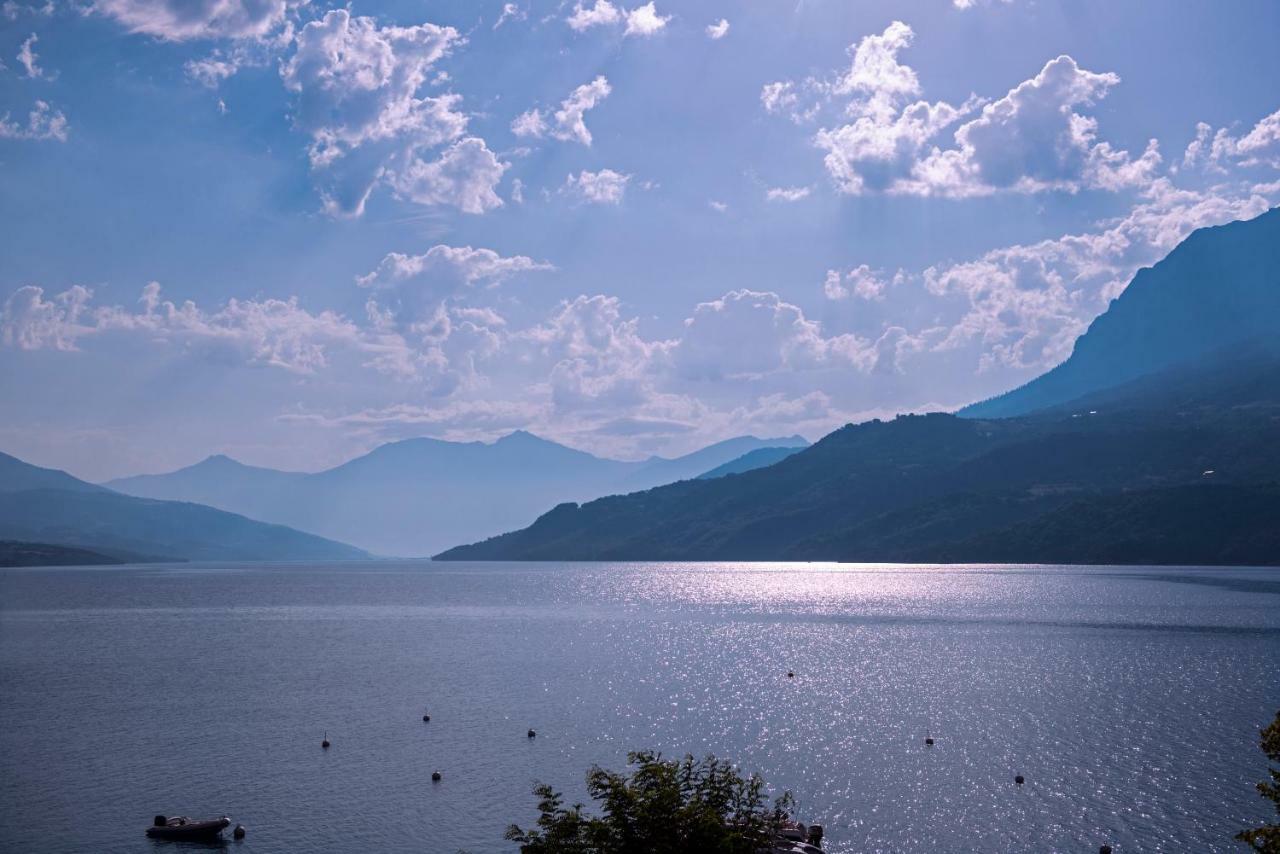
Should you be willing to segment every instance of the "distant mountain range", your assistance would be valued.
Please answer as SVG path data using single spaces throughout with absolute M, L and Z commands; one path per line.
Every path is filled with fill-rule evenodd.
M 532 522 L 546 507 L 693 478 L 757 450 L 808 446 L 800 436 L 766 439 L 747 436 L 730 439 L 675 459 L 655 457 L 637 463 L 603 459 L 518 430 L 491 443 L 445 441 L 423 437 L 387 444 L 335 468 L 309 475 L 248 466 L 221 455 L 168 474 L 123 478 L 106 484 L 110 489 L 140 497 L 195 502 L 355 544 L 379 555 L 426 556 L 461 541 L 485 537 Z
M 1280 327 L 1280 211 L 1253 220 L 1194 233 L 1163 262 L 1143 272 L 1079 342 L 1067 363 L 1012 393 L 966 409 L 960 417 L 941 413 L 845 426 L 806 449 L 768 466 L 711 480 L 691 481 L 583 504 L 562 503 L 524 529 L 442 553 L 440 560 L 797 560 L 999 562 L 1280 564 Z
M 266 524 L 232 513 L 190 503 L 136 498 L 76 479 L 65 472 L 35 466 L 0 453 L 0 540 L 10 541 L 2 551 L 10 562 L 21 560 L 48 563 L 61 556 L 72 560 L 76 549 L 93 553 L 92 563 L 175 560 L 346 560 L 370 557 L 360 549 L 278 525 Z

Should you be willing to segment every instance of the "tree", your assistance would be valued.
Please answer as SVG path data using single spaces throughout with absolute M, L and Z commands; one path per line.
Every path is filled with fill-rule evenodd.
M 602 816 L 586 816 L 582 803 L 565 808 L 562 795 L 546 784 L 538 784 L 533 791 L 539 799 L 537 829 L 525 830 L 514 824 L 508 828 L 506 839 L 519 843 L 522 854 L 670 854 L 693 851 L 721 854 L 751 854 L 768 845 L 793 808 L 791 793 L 785 793 L 770 806 L 764 794 L 764 783 L 758 776 L 742 777 L 732 765 L 711 755 L 697 761 L 688 754 L 681 760 L 664 760 L 658 752 L 629 753 L 630 773 L 614 773 L 595 765 L 586 775 L 589 796 L 600 804 Z
M 1247 843 L 1255 851 L 1264 854 L 1280 854 L 1280 824 L 1268 824 L 1257 828 L 1246 830 L 1237 835 L 1237 839 Z M 1280 766 L 1280 711 L 1278 711 L 1275 720 L 1268 726 L 1262 730 L 1260 744 L 1263 751 L 1270 760 Z M 1271 767 L 1269 771 L 1271 782 L 1259 782 L 1257 788 L 1261 795 L 1274 804 L 1280 814 L 1280 767 Z

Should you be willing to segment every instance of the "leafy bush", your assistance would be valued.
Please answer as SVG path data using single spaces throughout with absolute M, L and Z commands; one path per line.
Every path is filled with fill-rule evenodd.
M 1250 845 L 1253 850 L 1265 854 L 1280 854 L 1280 824 L 1270 824 L 1243 831 L 1236 838 Z M 1270 760 L 1280 765 L 1280 711 L 1278 711 L 1275 720 L 1261 731 L 1261 748 Z M 1257 787 L 1262 796 L 1272 802 L 1280 814 L 1280 767 L 1273 767 L 1269 769 L 1272 782 L 1258 782 Z
M 699 761 L 688 755 L 681 760 L 664 760 L 658 752 L 629 753 L 630 773 L 614 773 L 595 765 L 587 774 L 588 793 L 600 806 L 601 816 L 587 816 L 581 803 L 566 808 L 561 794 L 545 783 L 534 787 L 539 813 L 536 830 L 511 825 L 505 838 L 519 844 L 522 854 L 658 854 L 695 851 L 728 854 L 751 854 L 768 847 L 777 829 L 786 821 L 794 801 L 786 792 L 770 806 L 764 793 L 764 782 L 757 776 L 743 777 L 732 765 L 711 755 Z

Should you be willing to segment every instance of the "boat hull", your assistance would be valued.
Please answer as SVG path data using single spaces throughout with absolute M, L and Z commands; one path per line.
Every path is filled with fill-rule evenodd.
M 147 828 L 146 835 L 151 838 L 156 839 L 188 841 L 209 840 L 217 839 L 221 834 L 231 823 L 229 818 L 223 817 L 218 819 L 206 821 L 182 821 L 175 819 L 164 825 L 157 825 Z

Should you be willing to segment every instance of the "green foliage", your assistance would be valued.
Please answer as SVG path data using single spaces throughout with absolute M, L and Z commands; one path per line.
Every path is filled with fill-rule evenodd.
M 767 845 L 794 805 L 788 792 L 769 805 L 764 794 L 764 783 L 758 776 L 742 777 L 731 764 L 712 756 L 699 760 L 687 755 L 681 760 L 664 760 L 659 753 L 641 752 L 628 754 L 630 773 L 615 773 L 596 766 L 586 775 L 590 797 L 600 804 L 601 816 L 587 816 L 581 803 L 566 808 L 560 793 L 542 783 L 533 792 L 539 798 L 537 828 L 526 830 L 512 824 L 505 837 L 519 844 L 522 854 L 660 854 L 695 851 L 728 854 L 752 854 Z
M 1275 720 L 1261 731 L 1260 745 L 1267 757 L 1278 766 L 1268 769 L 1272 781 L 1258 783 L 1257 788 L 1261 795 L 1275 805 L 1278 814 L 1280 814 L 1280 711 L 1278 711 Z M 1237 835 L 1237 839 L 1247 843 L 1253 850 L 1265 854 L 1280 854 L 1280 824 L 1269 824 L 1261 827 L 1247 830 Z

